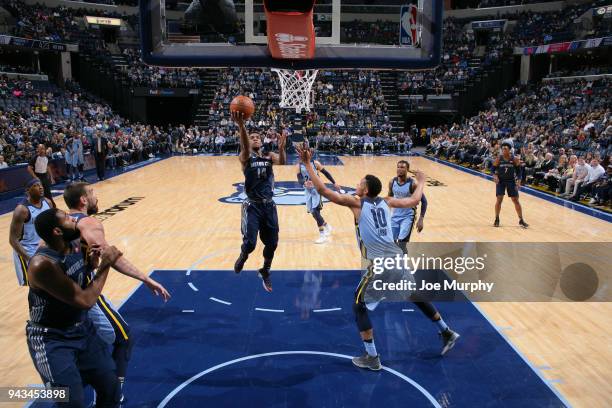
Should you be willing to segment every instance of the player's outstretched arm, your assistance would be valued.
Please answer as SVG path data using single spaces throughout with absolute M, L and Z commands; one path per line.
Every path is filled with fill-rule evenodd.
M 361 202 L 357 197 L 346 194 L 341 194 L 326 187 L 322 180 L 318 176 L 312 164 L 312 152 L 307 148 L 303 146 L 298 146 L 296 149 L 302 160 L 309 174 L 309 177 L 317 191 L 324 197 L 333 202 L 340 205 L 353 208 L 361 208 Z
M 231 114 L 232 120 L 238 125 L 239 129 L 240 137 L 240 151 L 239 158 L 240 162 L 244 165 L 248 161 L 250 153 L 250 143 L 248 137 L 247 131 L 244 122 L 244 117 L 242 112 L 236 111 L 232 111 Z
M 128 260 L 125 256 L 121 256 L 112 267 L 122 274 L 140 281 L 144 283 L 156 296 L 161 296 L 165 302 L 171 297 L 165 287 L 142 272 Z M 85 240 L 90 247 L 97 246 L 104 248 L 109 246 L 105 238 L 105 233 L 102 223 L 98 220 L 92 217 L 88 217 L 80 220 L 77 225 L 81 233 L 81 237 Z
M 385 199 L 387 203 L 390 207 L 399 208 L 408 208 L 415 207 L 421 200 L 423 192 L 425 180 L 425 175 L 423 172 L 417 171 L 416 174 L 417 185 L 414 191 L 410 197 L 402 198 L 387 197 Z
M 315 160 L 314 163 L 315 169 L 319 171 L 321 173 L 333 184 L 335 189 L 338 191 L 342 190 L 341 189 L 340 185 L 337 183 L 329 171 L 327 171 L 319 161 Z

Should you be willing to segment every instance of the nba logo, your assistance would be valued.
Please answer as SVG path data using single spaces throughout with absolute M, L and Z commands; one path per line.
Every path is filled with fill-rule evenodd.
M 418 9 L 416 5 L 412 4 L 410 5 L 406 5 L 401 7 L 400 16 L 400 45 L 405 46 L 418 46 L 418 40 L 417 33 L 418 35 L 417 24 L 417 15 Z

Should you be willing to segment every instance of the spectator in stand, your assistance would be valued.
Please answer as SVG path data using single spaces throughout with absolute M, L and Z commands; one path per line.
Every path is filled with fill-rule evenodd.
M 105 179 L 106 157 L 108 153 L 108 139 L 103 135 L 101 131 L 97 131 L 93 140 L 92 151 L 95 161 L 97 176 L 99 182 Z
M 0 155 L 0 170 L 8 167 L 8 163 L 5 162 L 4 157 L 3 155 Z
M 590 166 L 588 166 L 588 175 L 584 182 L 579 186 L 575 194 L 569 198 L 572 201 L 578 201 L 582 195 L 588 193 L 592 193 L 595 186 L 598 181 L 607 172 L 599 163 L 599 159 L 593 158 L 590 163 Z
M 607 202 L 612 198 L 612 164 L 608 164 L 606 174 L 601 178 L 596 183 L 593 188 L 594 193 L 592 198 L 589 203 L 597 205 L 603 205 Z
M 565 193 L 561 195 L 564 197 L 570 197 L 576 195 L 577 190 L 580 186 L 589 175 L 589 171 L 588 166 L 585 161 L 583 156 L 579 157 L 579 158 L 571 178 L 566 181 L 565 186 Z
M 576 167 L 578 162 L 577 156 L 572 154 L 570 157 L 568 165 L 565 171 L 557 178 L 556 176 L 557 181 L 557 185 L 556 192 L 560 194 L 563 194 L 567 185 L 568 180 L 572 179 Z
M 364 153 L 367 152 L 368 146 L 374 153 L 374 147 L 373 140 L 370 134 L 368 133 L 364 136 L 363 141 L 363 147 Z
M 74 132 L 72 137 L 66 141 L 66 162 L 68 167 L 67 170 L 67 174 L 72 182 L 78 180 L 84 181 L 84 148 L 81 135 L 78 133 Z
M 44 190 L 44 196 L 50 200 L 55 208 L 55 204 L 52 197 L 51 189 L 51 185 L 55 183 L 49 164 L 49 158 L 44 144 L 39 144 L 36 149 L 37 155 L 31 159 L 28 165 L 28 171 L 32 177 L 40 180 Z
M 559 160 L 555 167 L 551 169 L 545 174 L 542 181 L 548 185 L 549 190 L 556 190 L 558 186 L 559 181 L 566 172 L 569 167 L 567 156 L 564 154 L 559 155 Z
M 226 140 L 223 134 L 219 134 L 215 139 L 216 152 L 221 153 L 223 152 L 225 143 L 226 143 Z

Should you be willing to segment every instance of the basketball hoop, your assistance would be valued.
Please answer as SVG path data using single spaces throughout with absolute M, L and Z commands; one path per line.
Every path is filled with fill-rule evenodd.
M 280 108 L 294 108 L 298 114 L 303 110 L 310 111 L 311 105 L 311 90 L 319 70 L 309 70 L 297 71 L 273 68 L 272 70 L 278 74 L 281 84 L 281 97 Z

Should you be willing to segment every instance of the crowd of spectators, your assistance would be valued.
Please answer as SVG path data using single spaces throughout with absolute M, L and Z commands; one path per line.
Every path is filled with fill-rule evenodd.
M 406 72 L 398 76 L 398 86 L 401 94 L 435 94 L 450 93 L 463 86 L 467 80 L 474 77 L 485 69 L 501 60 L 504 55 L 511 52 L 511 43 L 507 36 L 501 33 L 491 33 L 485 46 L 485 51 L 483 55 L 476 55 L 476 44 L 473 32 L 465 31 L 463 27 L 466 21 L 448 18 L 444 20 L 443 37 L 443 50 L 440 64 L 435 70 Z
M 523 169 L 522 176 L 525 182 L 564 196 L 575 201 L 586 195 L 591 204 L 602 204 L 610 201 L 610 176 L 612 172 L 612 114 L 609 103 L 612 80 L 604 78 L 593 81 L 557 82 L 544 82 L 535 87 L 513 88 L 497 99 L 489 101 L 488 108 L 463 123 L 431 129 L 431 141 L 426 150 L 429 154 L 485 171 L 489 169 L 500 149 L 500 143 L 508 141 L 513 145 L 515 154 L 520 156 Z M 576 171 L 577 163 L 586 163 L 587 168 Z
M 197 88 L 201 86 L 203 82 L 200 76 L 203 70 L 190 68 L 175 68 L 157 67 L 144 64 L 141 58 L 141 53 L 140 49 L 134 48 L 125 48 L 122 52 L 128 63 L 125 71 L 125 75 L 134 86 L 146 86 L 156 88 L 160 87 L 179 88 Z
M 377 130 L 387 135 L 394 131 L 388 113 L 388 107 L 381 89 L 379 72 L 371 71 L 320 71 L 313 86 L 315 96 L 310 112 L 304 112 L 302 124 L 308 136 L 319 136 L 320 140 L 331 138 L 335 135 L 351 135 L 358 138 L 373 133 Z M 281 93 L 279 81 L 270 70 L 262 69 L 243 70 L 235 68 L 224 70 L 219 77 L 220 86 L 216 92 L 210 107 L 208 122 L 211 134 L 227 136 L 227 132 L 234 133 L 237 129 L 230 119 L 227 107 L 235 95 L 242 94 L 250 97 L 256 102 L 257 110 L 247 123 L 251 129 L 264 132 L 272 129 L 272 139 L 275 132 L 293 133 L 295 111 L 280 108 L 280 97 Z
M 572 37 L 574 20 L 591 7 L 601 4 L 603 0 L 597 0 L 592 3 L 568 6 L 562 10 L 538 13 L 528 12 L 497 16 L 517 21 L 514 30 L 491 35 L 484 51 L 475 56 L 476 45 L 473 34 L 462 29 L 468 21 L 446 18 L 444 24 L 444 46 L 441 65 L 434 71 L 410 72 L 399 76 L 398 85 L 403 94 L 432 94 L 451 93 L 488 66 L 496 63 L 515 46 L 545 43 Z M 18 0 L 0 0 L 0 4 L 18 19 L 12 34 L 30 38 L 79 43 L 81 50 L 103 58 L 111 65 L 110 53 L 106 48 L 99 32 L 87 29 L 79 18 L 93 10 L 65 8 L 51 8 L 41 5 L 28 5 Z M 180 69 L 148 67 L 141 61 L 139 49 L 126 48 L 121 51 L 129 63 L 122 74 L 135 85 L 157 87 L 165 86 L 178 87 L 198 87 L 201 83 L 200 70 L 184 68 Z M 398 44 L 399 25 L 398 21 L 385 21 L 367 22 L 357 20 L 341 24 L 341 38 L 344 43 Z M 525 1 L 480 0 L 475 6 L 489 7 L 503 3 L 525 4 Z M 96 14 L 111 17 L 127 18 L 116 13 L 96 11 Z M 610 33 L 608 24 L 597 30 L 601 35 Z M 135 18 L 128 18 L 131 23 Z
M 52 158 L 66 158 L 66 150 L 75 138 L 81 139 L 85 152 L 90 149 L 93 138 L 100 134 L 104 136 L 108 142 L 108 150 L 107 163 L 109 167 L 123 166 L 151 157 L 156 154 L 170 152 L 173 147 L 172 139 L 168 137 L 168 132 L 154 126 L 131 123 L 113 112 L 110 107 L 84 92 L 75 84 L 67 83 L 67 89 L 60 89 L 46 82 L 34 82 L 21 79 L 9 79 L 3 76 L 0 80 L 0 154 L 8 165 L 27 163 L 35 153 L 36 146 L 43 144 Z

